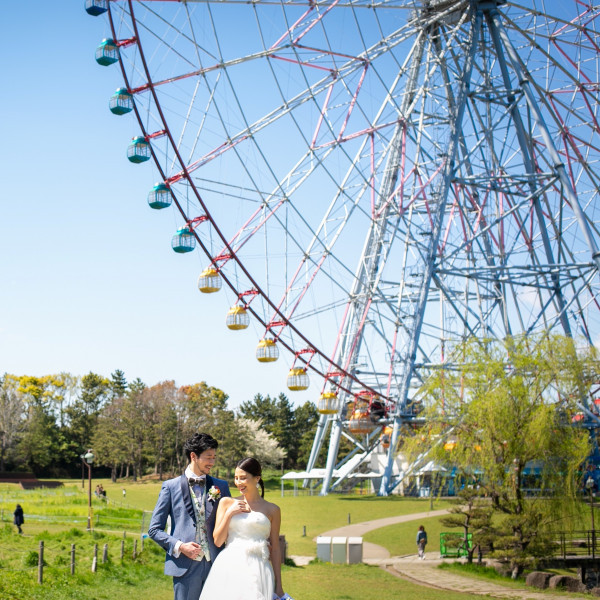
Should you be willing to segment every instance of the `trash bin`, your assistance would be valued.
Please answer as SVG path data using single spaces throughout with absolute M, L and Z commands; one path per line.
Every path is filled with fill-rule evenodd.
M 317 539 L 317 559 L 323 562 L 331 562 L 331 537 L 325 536 L 318 536 Z
M 355 564 L 362 563 L 363 553 L 363 537 L 348 537 L 348 564 Z
M 337 564 L 345 564 L 347 555 L 347 537 L 333 537 L 331 543 L 331 562 Z

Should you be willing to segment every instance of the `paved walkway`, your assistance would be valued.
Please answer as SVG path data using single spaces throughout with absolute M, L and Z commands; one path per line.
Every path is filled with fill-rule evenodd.
M 448 510 L 438 510 L 391 517 L 364 522 L 346 526 L 325 532 L 321 536 L 361 537 L 366 533 L 370 531 L 391 525 L 434 517 L 440 516 L 448 513 Z M 390 554 L 387 549 L 381 546 L 367 542 L 363 542 L 363 557 L 365 561 L 389 558 Z
M 393 575 L 423 586 L 468 594 L 522 600 L 542 600 L 565 599 L 565 595 L 537 592 L 534 588 L 526 589 L 514 589 L 482 579 L 466 577 L 436 568 L 442 561 L 439 552 L 428 552 L 423 562 L 415 555 L 391 557 L 389 552 L 384 548 L 375 544 L 363 542 L 363 561 L 368 564 L 377 565 Z M 346 526 L 325 532 L 321 536 L 360 537 L 371 530 L 403 522 L 418 521 L 426 518 L 440 516 L 447 513 L 446 509 L 374 520 Z M 291 556 L 298 566 L 306 565 L 313 557 Z
M 389 559 L 376 561 L 372 560 L 364 560 L 372 564 L 377 564 L 389 573 L 420 585 L 438 589 L 468 594 L 510 599 L 535 600 L 565 599 L 565 594 L 552 594 L 548 592 L 535 591 L 535 588 L 521 589 L 511 588 L 482 579 L 466 577 L 436 568 L 442 561 L 438 553 L 427 553 L 425 561 L 420 561 L 416 556 L 402 557 L 394 557 Z

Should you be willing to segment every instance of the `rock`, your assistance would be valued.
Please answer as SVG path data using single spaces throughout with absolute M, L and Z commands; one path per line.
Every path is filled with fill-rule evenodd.
M 545 589 L 549 587 L 549 580 L 554 576 L 550 573 L 539 571 L 535 571 L 528 574 L 526 578 L 526 585 L 537 588 L 541 589 Z
M 588 590 L 590 594 L 600 597 L 600 587 L 594 587 L 589 590 Z
M 577 578 L 563 575 L 556 575 L 551 577 L 548 583 L 548 587 L 551 589 L 563 589 L 567 591 L 576 592 L 582 592 L 582 593 L 586 591 L 586 586 L 581 582 Z
M 587 587 L 578 578 L 572 577 L 567 580 L 566 590 L 571 592 L 584 593 L 587 591 Z

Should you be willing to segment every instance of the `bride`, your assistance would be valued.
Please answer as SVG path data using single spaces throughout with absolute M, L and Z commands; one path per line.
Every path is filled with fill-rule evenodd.
M 245 458 L 236 465 L 234 483 L 242 496 L 235 498 L 225 497 L 220 500 L 217 512 L 213 536 L 215 544 L 220 547 L 226 541 L 226 547 L 215 560 L 201 594 L 200 600 L 214 600 L 219 597 L 229 600 L 271 600 L 275 598 L 290 598 L 284 593 L 281 580 L 281 556 L 279 544 L 279 535 L 281 516 L 279 506 L 264 500 L 264 486 L 260 462 L 253 458 Z

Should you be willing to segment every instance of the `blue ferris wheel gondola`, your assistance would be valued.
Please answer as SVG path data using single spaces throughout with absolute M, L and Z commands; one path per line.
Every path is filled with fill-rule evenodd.
M 108 9 L 108 0 L 85 0 L 85 9 L 88 14 L 92 16 L 98 16 L 104 14 Z

